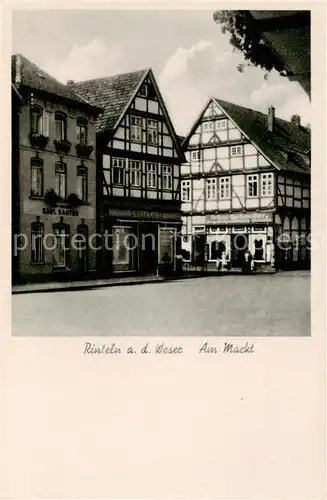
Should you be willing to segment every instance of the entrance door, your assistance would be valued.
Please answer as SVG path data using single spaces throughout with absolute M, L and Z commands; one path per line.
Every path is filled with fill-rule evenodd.
M 232 267 L 242 267 L 244 263 L 245 258 L 244 257 L 245 252 L 248 248 L 248 238 L 247 234 L 233 234 L 232 237 Z
M 142 224 L 140 228 L 141 238 L 140 244 L 141 270 L 143 274 L 155 274 L 157 269 L 158 259 L 158 251 L 157 247 L 158 233 L 158 225 L 151 223 L 153 224 Z

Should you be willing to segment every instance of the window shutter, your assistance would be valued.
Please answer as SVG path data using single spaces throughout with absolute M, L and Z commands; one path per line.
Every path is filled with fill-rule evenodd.
M 42 120 L 43 120 L 42 125 L 42 132 L 44 136 L 49 137 L 49 114 L 46 112 L 44 112 Z

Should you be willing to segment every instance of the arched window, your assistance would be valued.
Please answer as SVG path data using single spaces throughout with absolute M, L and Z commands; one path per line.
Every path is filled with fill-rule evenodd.
M 42 121 L 43 111 L 41 107 L 36 105 L 31 106 L 30 115 L 31 133 L 34 134 L 42 134 L 43 130 Z
M 55 167 L 55 191 L 58 196 L 63 199 L 67 198 L 66 197 L 67 185 L 67 178 L 66 180 L 67 175 L 66 164 L 62 162 L 56 162 Z
M 77 194 L 80 200 L 86 202 L 88 197 L 88 172 L 86 167 L 84 166 L 78 166 L 77 169 Z
M 67 136 L 67 118 L 65 114 L 56 111 L 55 116 L 56 135 L 56 139 L 59 141 L 62 140 L 66 140 Z
M 81 145 L 87 145 L 87 120 L 83 118 L 79 118 L 78 120 L 77 118 L 77 128 L 76 132 L 77 136 L 77 143 Z
M 31 161 L 30 173 L 31 183 L 31 196 L 40 197 L 38 196 L 43 196 L 43 161 L 39 158 L 32 158 Z

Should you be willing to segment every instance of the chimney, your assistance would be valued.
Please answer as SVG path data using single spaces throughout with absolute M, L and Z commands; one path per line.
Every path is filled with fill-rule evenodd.
M 75 84 L 74 80 L 68 80 L 66 84 L 69 88 L 70 87 L 74 86 L 74 82 Z
M 15 83 L 18 89 L 21 83 L 22 71 L 22 60 L 20 55 L 18 53 L 16 56 L 16 64 L 15 79 Z
M 267 126 L 269 131 L 272 132 L 273 132 L 274 128 L 275 114 L 275 108 L 272 106 L 270 106 L 268 112 Z
M 301 120 L 299 115 L 293 115 L 291 118 L 291 123 L 297 127 L 300 127 L 301 125 Z

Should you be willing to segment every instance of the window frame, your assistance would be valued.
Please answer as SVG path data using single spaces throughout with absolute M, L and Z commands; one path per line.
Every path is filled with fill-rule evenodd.
M 77 194 L 80 200 L 86 203 L 87 203 L 88 199 L 88 170 L 86 166 L 84 165 L 78 165 L 76 170 L 77 178 Z M 79 183 L 81 183 L 81 186 L 79 186 Z
M 196 149 L 198 150 L 192 150 L 191 153 L 191 161 L 201 161 L 202 157 L 202 150 L 200 149 Z
M 261 194 L 262 197 L 269 197 L 273 196 L 274 192 L 274 180 L 273 173 L 269 172 L 265 173 L 262 173 L 260 182 Z M 266 183 L 266 192 L 264 192 L 264 183 Z M 268 192 L 268 188 L 270 185 L 270 192 Z M 269 182 L 270 179 L 270 184 Z
M 231 179 L 230 175 L 225 177 L 219 177 L 219 187 L 218 185 L 219 199 L 222 200 L 230 200 L 231 196 Z M 226 193 L 227 190 L 227 195 Z
M 172 191 L 173 187 L 173 169 L 172 165 L 162 165 L 161 169 L 162 183 L 162 189 L 168 191 Z
M 216 130 L 226 130 L 227 128 L 227 119 L 225 118 L 221 119 L 220 119 L 216 121 Z
M 181 183 L 181 202 L 186 202 L 186 203 L 191 201 L 191 181 L 189 180 L 182 180 Z M 187 197 L 187 199 L 186 200 L 184 196 L 184 195 L 186 191 Z
M 134 160 L 130 160 L 129 163 L 129 182 L 131 187 L 141 188 L 142 186 L 142 165 L 143 165 L 142 161 Z M 135 181 L 138 177 L 139 182 L 137 184 Z M 134 182 L 133 183 L 133 179 L 134 177 Z
M 147 189 L 158 189 L 158 163 L 148 162 L 146 164 L 146 181 Z
M 205 180 L 205 185 L 206 201 L 216 201 L 217 199 L 217 178 L 208 178 L 206 179 Z
M 33 104 L 30 109 L 30 133 L 33 134 L 38 135 L 42 135 L 43 133 L 43 117 L 44 111 L 42 107 L 36 104 Z M 34 123 L 33 118 L 33 116 L 37 116 L 36 121 L 36 123 Z M 34 127 L 37 123 L 37 127 L 35 129 Z
M 55 162 L 55 191 L 58 197 L 59 197 L 63 200 L 65 200 L 67 196 L 67 164 L 61 161 L 57 161 L 59 162 Z M 61 180 L 64 179 L 64 195 L 63 197 L 61 193 L 62 189 L 62 185 Z M 62 172 L 59 171 L 60 167 L 62 167 Z M 58 186 L 57 184 L 58 181 Z
M 139 97 L 146 98 L 148 97 L 148 85 L 145 83 L 143 83 L 140 88 L 138 93 Z
M 112 184 L 116 186 L 123 186 L 125 185 L 126 175 L 126 162 L 125 158 L 118 157 L 114 157 L 113 159 L 112 157 Z M 115 177 L 115 171 L 119 172 L 118 178 L 121 177 L 121 183 L 118 179 L 118 182 L 115 182 L 114 175 Z M 115 162 L 117 162 L 116 166 Z
M 259 196 L 259 175 L 257 174 L 248 174 L 247 177 L 247 198 L 258 198 Z M 253 191 L 253 185 L 256 185 L 256 194 L 250 194 L 250 183 Z
M 67 139 L 67 116 L 62 112 L 55 112 L 55 125 L 56 139 L 59 141 L 66 141 Z M 57 128 L 58 123 L 61 123 L 61 129 L 60 138 L 58 135 L 58 126 Z
M 30 161 L 30 197 L 36 198 L 43 197 L 44 195 L 44 164 L 42 159 L 38 157 L 32 157 Z M 40 193 L 37 193 L 33 192 L 33 177 L 34 171 L 40 172 L 41 174 L 41 186 Z
M 40 222 L 36 221 L 31 223 L 31 257 L 30 262 L 33 264 L 40 264 L 44 263 L 44 249 L 43 245 L 44 229 L 44 224 Z M 41 244 L 39 248 L 38 246 L 38 252 L 35 248 L 33 244 L 33 235 L 41 235 Z M 36 254 L 39 254 L 39 258 L 36 258 Z
M 83 118 L 77 118 L 76 121 L 76 139 L 77 143 L 81 146 L 87 146 L 88 142 L 88 123 L 87 119 Z M 85 140 L 81 141 L 81 129 L 84 129 L 85 135 L 84 139 Z
M 131 115 L 130 118 L 130 138 L 131 142 L 135 142 L 140 143 L 142 142 L 142 117 Z M 139 121 L 139 124 L 133 123 L 133 120 L 138 121 Z M 133 132 L 133 131 L 137 132 L 134 137 L 132 136 Z
M 243 145 L 236 145 L 234 146 L 230 146 L 230 156 L 233 157 L 238 157 L 243 156 Z M 234 154 L 233 152 L 234 150 Z
M 159 124 L 158 120 L 154 120 L 148 118 L 146 124 L 147 125 L 146 132 L 147 142 L 149 145 L 158 146 L 159 142 L 159 132 L 158 134 L 159 128 Z M 150 125 L 151 123 L 156 124 L 155 126 Z

